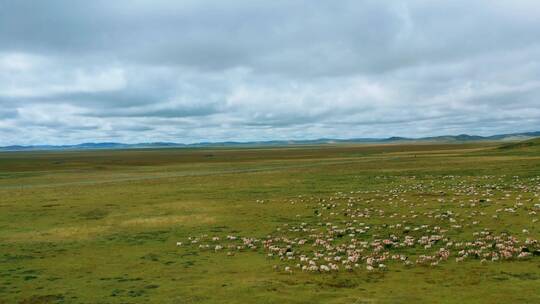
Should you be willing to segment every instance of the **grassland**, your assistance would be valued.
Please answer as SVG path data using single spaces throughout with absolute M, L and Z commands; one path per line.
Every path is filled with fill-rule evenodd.
M 411 303 L 540 303 L 540 257 L 534 255 L 537 245 L 524 242 L 540 238 L 538 202 L 540 190 L 540 148 L 534 144 L 506 145 L 502 148 L 496 143 L 467 144 L 347 145 L 279 148 L 126 150 L 116 151 L 0 153 L 0 303 Z M 341 263 L 339 271 L 302 271 L 296 259 L 301 255 L 311 257 L 315 252 L 329 251 L 357 240 L 365 245 L 365 256 L 349 271 Z M 515 248 L 527 248 L 530 254 L 523 258 L 493 259 L 480 256 L 463 258 L 450 243 L 475 242 L 483 235 L 515 237 Z M 375 263 L 373 271 L 366 268 L 366 256 L 373 256 L 376 250 L 407 257 L 408 264 L 399 259 Z M 422 262 L 422 255 L 436 256 L 441 248 L 450 250 L 450 258 Z M 310 243 L 316 238 L 324 239 L 333 249 L 315 249 Z M 443 235 L 444 240 L 417 244 L 423 235 Z M 414 245 L 402 248 L 397 245 L 407 235 L 415 237 Z M 381 249 L 371 243 L 393 237 L 397 240 Z M 253 240 L 255 249 L 242 245 L 241 237 Z M 262 244 L 275 238 L 276 252 Z M 297 245 L 300 239 L 309 240 L 305 246 Z M 352 235 L 347 225 L 355 227 Z M 490 246 L 485 252 L 495 252 Z

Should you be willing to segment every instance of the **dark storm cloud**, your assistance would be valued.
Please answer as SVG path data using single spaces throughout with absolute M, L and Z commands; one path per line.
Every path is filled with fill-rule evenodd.
M 62 143 L 103 139 L 130 141 L 168 140 L 186 142 L 205 140 L 244 140 L 327 137 L 421 136 L 463 132 L 484 134 L 532 130 L 540 123 L 540 5 L 535 1 L 244 1 L 59 1 L 0 0 L 0 130 L 11 129 L 13 134 L 0 138 L 0 144 L 23 143 Z

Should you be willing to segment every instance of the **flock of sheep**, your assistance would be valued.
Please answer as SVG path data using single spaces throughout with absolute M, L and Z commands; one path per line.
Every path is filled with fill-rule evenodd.
M 265 236 L 209 235 L 190 236 L 187 241 L 177 243 L 178 246 L 194 246 L 200 250 L 223 252 L 230 256 L 245 252 L 263 253 L 275 260 L 274 269 L 289 273 L 300 271 L 317 273 L 322 272 L 353 271 L 364 269 L 368 271 L 382 271 L 395 262 L 408 267 L 419 265 L 434 267 L 452 260 L 458 263 L 475 260 L 481 263 L 523 260 L 537 258 L 540 254 L 538 221 L 540 209 L 540 177 L 525 178 L 501 176 L 462 177 L 454 176 L 437 177 L 433 176 L 419 178 L 414 176 L 394 177 L 381 176 L 375 178 L 374 190 L 366 191 L 339 192 L 327 197 L 300 196 L 285 202 L 270 202 L 270 204 L 300 204 L 306 211 Z M 266 201 L 258 200 L 259 205 L 263 208 Z

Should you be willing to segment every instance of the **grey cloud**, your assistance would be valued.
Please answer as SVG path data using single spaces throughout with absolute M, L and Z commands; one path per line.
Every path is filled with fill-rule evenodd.
M 48 1 L 0 0 L 0 129 L 13 129 L 13 136 L 1 136 L 0 144 L 27 143 L 68 143 L 111 139 L 123 141 L 164 140 L 187 142 L 206 140 L 244 140 L 331 137 L 418 136 L 440 135 L 446 132 L 486 134 L 504 132 L 533 131 L 540 123 L 540 31 L 540 5 L 535 1 L 391 1 L 246 1 L 80 1 L 54 0 Z
M 404 66 L 460 59 L 497 50 L 518 49 L 537 42 L 535 30 L 540 24 L 526 9 L 526 2 L 509 5 L 492 5 L 490 1 L 438 3 L 418 1 L 383 3 L 379 1 L 345 1 L 314 4 L 310 1 L 276 1 L 271 4 L 253 1 L 190 1 L 175 5 L 169 1 L 159 1 L 146 5 L 129 1 L 55 1 L 39 2 L 22 0 L 4 2 L 0 37 L 5 49 L 34 49 L 38 51 L 72 55 L 95 56 L 167 65 L 176 64 L 205 69 L 218 70 L 240 66 L 247 66 L 263 72 L 326 75 L 393 70 Z
M 18 112 L 16 110 L 12 109 L 0 109 L 0 119 L 12 119 L 17 117 L 18 116 Z

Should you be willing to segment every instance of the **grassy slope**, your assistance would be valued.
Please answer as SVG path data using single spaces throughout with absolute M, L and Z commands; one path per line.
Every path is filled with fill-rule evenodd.
M 333 146 L 284 149 L 103 151 L 92 152 L 0 154 L 0 303 L 201 303 L 289 302 L 294 303 L 448 302 L 492 303 L 496 301 L 529 302 L 539 301 L 540 268 L 537 260 L 480 265 L 476 260 L 457 265 L 452 261 L 435 268 L 417 267 L 408 270 L 396 264 L 386 272 L 361 272 L 320 275 L 298 272 L 292 275 L 271 270 L 275 262 L 258 253 L 244 253 L 233 257 L 200 250 L 191 246 L 175 247 L 176 241 L 203 234 L 220 235 L 234 234 L 260 236 L 272 233 L 277 226 L 310 218 L 313 212 L 298 204 L 292 205 L 287 202 L 298 195 L 327 197 L 338 191 L 385 189 L 390 181 L 400 184 L 401 179 L 413 176 L 424 182 L 438 181 L 441 176 L 450 174 L 469 179 L 485 175 L 502 176 L 510 183 L 512 176 L 531 177 L 540 174 L 540 150 L 529 150 L 523 154 L 494 149 L 490 146 L 474 144 L 460 145 L 418 145 L 352 146 Z M 521 215 L 504 221 L 505 229 L 517 233 L 527 226 L 532 237 L 539 238 L 540 230 Z M 409 201 L 419 199 L 416 193 L 409 193 Z M 501 224 L 484 220 L 495 229 Z M 269 200 L 266 204 L 254 203 L 259 199 Z
M 540 146 L 540 138 L 536 138 L 528 140 L 510 143 L 508 144 L 502 145 L 497 149 L 504 150 L 531 150 L 536 151 L 538 150 L 538 146 Z

